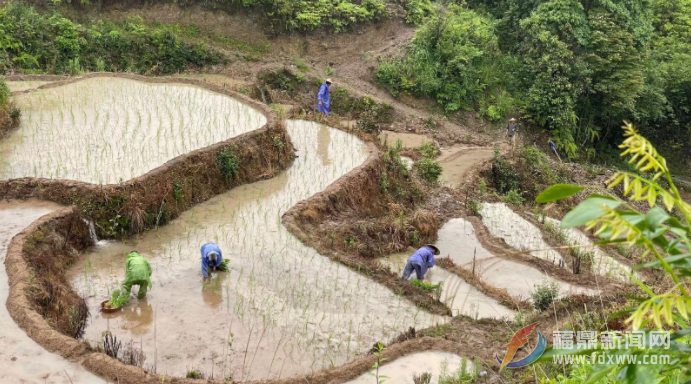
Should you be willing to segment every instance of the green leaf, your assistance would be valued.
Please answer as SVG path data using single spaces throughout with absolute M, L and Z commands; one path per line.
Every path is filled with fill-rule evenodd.
M 613 365 L 609 366 L 596 366 L 591 374 L 585 384 L 594 384 L 607 375 L 617 367 L 616 365 Z
M 566 184 L 556 184 L 551 186 L 538 195 L 535 200 L 538 203 L 546 203 L 550 202 L 564 199 L 574 195 L 578 193 L 584 189 L 584 187 L 574 185 Z
M 658 206 L 655 206 L 647 213 L 645 217 L 649 228 L 654 229 L 659 226 L 671 217 L 663 209 Z
M 612 209 L 618 207 L 621 203 L 620 201 L 611 197 L 598 195 L 591 195 L 589 198 L 580 204 L 566 215 L 562 221 L 561 226 L 563 228 L 567 228 L 578 227 L 584 225 L 589 221 L 597 219 L 605 214 L 605 212 L 602 208 L 603 205 Z

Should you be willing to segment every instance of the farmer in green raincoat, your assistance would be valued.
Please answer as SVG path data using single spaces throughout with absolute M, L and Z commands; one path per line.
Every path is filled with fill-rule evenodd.
M 113 297 L 109 303 L 114 307 L 119 307 L 125 304 L 129 298 L 132 286 L 136 285 L 140 287 L 136 298 L 141 299 L 145 297 L 148 290 L 152 284 L 150 278 L 152 270 L 147 260 L 136 251 L 128 253 L 125 270 L 125 279 L 122 283 L 122 288 L 114 293 Z

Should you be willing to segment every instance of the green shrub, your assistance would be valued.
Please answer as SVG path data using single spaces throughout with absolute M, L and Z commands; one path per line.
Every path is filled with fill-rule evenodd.
M 231 149 L 226 148 L 219 152 L 217 156 L 217 164 L 226 180 L 229 181 L 233 179 L 237 175 L 239 171 L 239 159 L 235 153 L 230 150 Z
M 491 20 L 463 7 L 451 5 L 448 11 L 427 18 L 416 33 L 403 58 L 388 60 L 382 62 L 376 72 L 379 82 L 388 87 L 395 96 L 402 92 L 433 98 L 447 111 L 472 110 L 489 94 L 487 91 L 497 88 L 508 76 L 508 71 L 502 67 L 504 63 L 499 56 L 498 43 Z
M 221 62 L 222 57 L 202 44 L 189 44 L 182 41 L 178 32 L 165 25 L 147 26 L 140 17 L 131 17 L 119 25 L 104 19 L 85 25 L 76 23 L 58 13 L 41 14 L 26 5 L 10 3 L 0 8 L 0 29 L 2 36 L 0 55 L 0 67 L 7 71 L 12 70 L 37 70 L 54 73 L 67 73 L 75 75 L 85 71 L 129 71 L 143 73 L 167 74 L 182 71 L 191 66 L 200 67 Z
M 521 194 L 517 191 L 512 189 L 502 198 L 503 201 L 509 204 L 520 206 L 523 205 L 524 201 L 525 201 Z
M 442 167 L 435 161 L 431 159 L 425 158 L 416 163 L 415 165 L 417 172 L 420 177 L 428 182 L 433 183 L 437 181 L 440 176 L 442 172 Z
M 406 10 L 406 15 L 405 17 L 406 23 L 413 25 L 420 25 L 424 19 L 432 15 L 435 10 L 434 6 L 430 0 L 406 0 L 403 2 Z
M 537 310 L 542 311 L 546 310 L 550 306 L 551 306 L 558 297 L 559 291 L 559 285 L 555 282 L 550 283 L 546 283 L 539 285 L 535 285 L 535 290 L 531 293 L 531 297 L 533 301 L 533 305 Z
M 294 94 L 298 87 L 304 80 L 303 75 L 297 76 L 285 69 L 281 69 L 281 70 L 266 72 L 260 75 L 259 79 L 273 89 L 282 90 Z
M 0 107 L 2 107 L 6 106 L 9 102 L 10 95 L 10 91 L 9 88 L 4 80 L 5 79 L 0 79 Z
M 492 183 L 498 192 L 505 194 L 512 190 L 520 190 L 521 176 L 515 166 L 502 157 L 500 156 L 495 158 L 495 161 L 493 162 L 490 170 L 492 179 Z
M 433 143 L 428 141 L 424 141 L 420 147 L 418 148 L 418 152 L 425 158 L 429 159 L 433 159 L 436 158 L 439 153 L 438 149 L 437 148 Z

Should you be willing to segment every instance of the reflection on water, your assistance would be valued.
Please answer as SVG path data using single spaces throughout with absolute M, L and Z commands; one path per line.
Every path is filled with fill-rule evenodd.
M 264 115 L 232 98 L 193 86 L 174 84 L 153 84 L 118 78 L 89 78 L 59 87 L 41 90 L 17 96 L 14 101 L 23 110 L 20 126 L 7 139 L 0 141 L 0 179 L 29 176 L 68 179 L 105 184 L 126 181 L 143 174 L 178 156 L 259 128 L 267 122 Z
M 318 133 L 318 145 L 317 152 L 320 159 L 322 163 L 322 165 L 326 166 L 330 165 L 331 159 L 330 161 L 329 156 L 328 147 L 331 142 L 330 129 L 326 126 L 320 126 Z
M 87 295 L 93 318 L 86 330 L 86 339 L 99 339 L 102 331 L 109 329 L 122 341 L 132 337 L 141 338 L 150 365 L 156 364 L 158 373 L 184 375 L 186 369 L 198 368 L 203 372 L 232 377 L 238 380 L 284 377 L 341 364 L 368 350 L 374 342 L 387 340 L 411 326 L 424 327 L 439 321 L 375 282 L 319 254 L 296 239 L 281 223 L 281 215 L 298 202 L 324 189 L 338 178 L 359 165 L 367 158 L 366 145 L 354 136 L 309 122 L 288 121 L 288 130 L 299 156 L 288 170 L 274 178 L 239 187 L 188 210 L 168 225 L 144 235 L 133 244 L 113 243 L 99 247 L 76 264 L 70 272 L 71 282 L 80 293 Z M 98 313 L 97 306 L 122 279 L 124 257 L 134 247 L 151 262 L 154 272 L 152 279 L 154 285 L 147 295 L 147 301 L 155 310 L 155 330 L 133 336 L 126 319 L 112 318 L 109 323 Z M 230 263 L 230 270 L 202 289 L 199 246 L 209 241 L 217 243 Z M 211 328 L 200 325 L 210 321 L 215 325 Z

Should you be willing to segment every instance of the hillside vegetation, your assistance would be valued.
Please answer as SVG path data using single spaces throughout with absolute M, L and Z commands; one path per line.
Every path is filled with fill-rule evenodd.
M 448 112 L 475 111 L 491 121 L 501 121 L 510 116 L 518 116 L 549 131 L 567 156 L 592 158 L 621 140 L 619 128 L 624 120 L 632 121 L 673 159 L 688 159 L 691 140 L 691 73 L 687 69 L 691 56 L 691 0 L 549 0 L 472 0 L 462 5 L 437 6 L 435 11 L 430 11 L 430 3 L 418 0 L 409 3 L 408 10 L 421 25 L 402 57 L 384 61 L 377 70 L 378 80 L 395 95 L 404 92 L 415 96 L 432 98 Z

